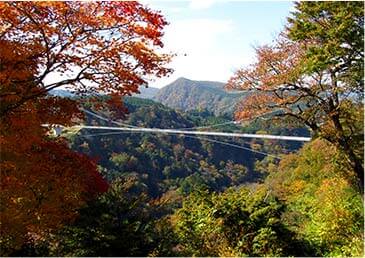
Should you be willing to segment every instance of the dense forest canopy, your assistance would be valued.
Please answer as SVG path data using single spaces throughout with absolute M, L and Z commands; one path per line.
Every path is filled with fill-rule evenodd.
M 234 73 L 226 88 L 248 91 L 235 113 L 237 120 L 245 122 L 232 123 L 230 115 L 217 116 L 214 110 L 194 106 L 195 99 L 185 111 L 175 110 L 155 101 L 125 96 L 138 92 L 138 87 L 145 86 L 149 77 L 164 76 L 172 71 L 166 66 L 172 55 L 161 53 L 164 26 L 168 25 L 163 15 L 136 2 L 2 2 L 0 6 L 0 187 L 0 255 L 5 256 L 316 256 L 364 256 L 363 154 L 364 150 L 363 103 L 364 7 L 362 2 L 297 2 L 286 27 L 274 44 L 256 48 L 257 62 Z M 71 125 L 80 124 L 115 126 L 119 123 L 146 128 L 185 128 L 218 131 L 265 134 L 311 136 L 313 140 L 305 144 L 273 140 L 204 138 L 192 136 L 103 131 L 88 129 L 75 130 Z M 66 85 L 73 93 L 65 97 L 50 95 L 48 91 Z M 66 129 L 56 138 L 43 124 L 63 124 Z M 217 97 L 215 104 L 221 102 L 222 90 L 211 84 L 208 96 Z M 57 73 L 65 75 L 58 80 L 49 82 L 46 78 Z M 185 89 L 191 89 L 190 80 L 183 79 Z

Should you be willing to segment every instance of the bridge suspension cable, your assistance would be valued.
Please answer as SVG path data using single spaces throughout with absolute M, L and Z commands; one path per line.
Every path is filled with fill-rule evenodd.
M 162 133 L 169 134 L 194 135 L 213 136 L 233 137 L 244 138 L 255 138 L 268 139 L 281 140 L 298 141 L 302 142 L 305 141 L 309 141 L 312 139 L 309 137 L 288 136 L 261 134 L 234 133 L 205 131 L 191 131 L 176 129 L 147 128 L 139 127 L 126 124 L 114 121 L 106 118 L 87 110 L 81 109 L 87 113 L 105 121 L 111 122 L 115 124 L 125 126 L 123 127 L 94 126 L 80 125 L 71 127 L 71 128 L 80 130 L 81 129 L 113 130 L 134 132 Z M 51 126 L 47 124 L 41 125 L 46 127 Z M 230 123 L 235 121 L 230 121 L 225 123 Z M 62 128 L 62 126 L 56 125 L 57 126 Z
M 229 124 L 234 124 L 238 126 L 240 126 L 241 121 L 242 122 L 249 121 L 259 118 L 261 118 L 266 115 L 269 114 L 277 112 L 278 111 L 271 111 L 256 116 L 249 119 L 244 119 L 233 121 L 229 121 L 221 123 L 209 125 L 199 126 L 190 127 L 174 128 L 172 129 L 181 130 L 201 129 L 216 127 Z M 137 126 L 135 126 L 119 122 L 116 121 L 99 115 L 94 112 L 93 112 L 82 108 L 80 109 L 88 114 L 98 118 L 105 121 L 113 123 L 117 125 L 120 125 L 133 128 L 140 128 Z
M 87 110 L 83 108 L 80 108 L 80 110 L 81 110 L 88 114 L 98 118 L 105 121 L 121 126 L 124 126 L 133 128 L 137 128 L 139 127 L 135 126 L 119 122 L 115 121 L 99 115 L 91 111 Z
M 309 137 L 287 136 L 276 135 L 260 134 L 231 133 L 220 132 L 198 131 L 191 131 L 171 129 L 149 128 L 145 128 L 137 127 L 133 128 L 125 127 L 116 127 L 98 126 L 94 126 L 78 125 L 71 128 L 82 129 L 86 129 L 109 130 L 125 131 L 136 132 L 142 132 L 157 133 L 176 134 L 195 135 L 218 136 L 228 137 L 249 138 L 274 139 L 277 140 L 304 141 L 309 141 L 312 139 Z

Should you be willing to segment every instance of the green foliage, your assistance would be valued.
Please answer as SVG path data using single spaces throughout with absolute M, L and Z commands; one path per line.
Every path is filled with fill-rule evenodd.
M 315 199 L 312 208 L 311 223 L 308 223 L 307 234 L 310 240 L 321 247 L 322 254 L 326 256 L 359 256 L 363 255 L 363 207 L 362 200 L 358 193 L 343 179 L 333 178 L 334 179 L 324 180 L 315 193 Z
M 208 81 L 195 81 L 183 78 L 180 78 L 164 87 L 155 95 L 154 99 L 169 107 L 185 111 L 192 110 L 200 110 L 201 111 L 205 109 L 218 116 L 226 116 L 231 117 L 234 110 L 234 104 L 238 102 L 240 99 L 244 98 L 245 94 L 228 92 L 224 90 L 224 83 Z
M 363 72 L 364 68 L 363 64 L 364 42 L 364 4 L 360 1 L 338 1 L 334 2 L 330 1 L 323 1 L 321 2 L 300 2 L 296 4 L 296 11 L 291 19 L 289 17 L 289 35 L 293 40 L 300 41 L 311 41 L 315 44 L 308 50 L 306 65 L 309 72 L 319 71 L 335 65 L 335 70 L 341 74 L 339 78 L 343 79 L 353 86 L 357 85 L 358 88 L 353 88 L 362 94 L 363 81 Z
M 148 196 L 157 197 L 170 190 L 179 189 L 178 191 L 184 195 L 190 193 L 196 187 L 206 187 L 216 191 L 221 191 L 229 187 L 256 180 L 259 174 L 253 171 L 255 159 L 264 157 L 248 151 L 201 140 L 194 138 L 169 135 L 139 134 L 111 134 L 100 131 L 82 129 L 78 136 L 71 138 L 72 147 L 76 150 L 98 158 L 99 164 L 103 169 L 103 174 L 110 182 L 119 177 L 133 178 L 139 181 L 142 188 L 148 190 Z M 211 124 L 228 122 L 224 117 L 214 117 L 211 113 L 194 111 L 188 114 L 175 111 L 152 101 L 132 97 L 126 99 L 125 103 L 130 111 L 128 118 L 122 123 L 145 127 L 168 128 L 186 128 Z M 107 121 L 98 119 L 87 114 L 85 123 L 92 124 L 108 125 Z M 239 130 L 235 124 L 215 128 L 219 130 Z M 233 140 L 229 142 L 241 145 L 247 144 L 245 140 Z M 270 142 L 270 146 L 279 146 L 279 143 Z M 283 146 L 274 151 L 281 151 L 287 147 Z M 108 111 L 103 111 L 104 116 L 108 117 Z
M 148 206 L 146 195 L 142 194 L 133 194 L 133 189 L 135 185 L 133 181 L 115 180 L 111 186 L 109 191 L 103 195 L 99 197 L 97 201 L 91 203 L 80 211 L 80 217 L 71 225 L 66 227 L 58 233 L 54 240 L 55 245 L 51 247 L 51 253 L 58 256 L 147 256 L 149 252 L 153 249 L 153 220 L 151 216 L 152 209 Z
M 309 243 L 315 250 L 314 256 L 363 256 L 363 228 L 364 224 L 363 215 L 363 203 L 360 195 L 356 190 L 356 177 L 341 153 L 333 146 L 320 140 L 316 140 L 306 145 L 298 154 L 289 155 L 282 160 L 276 171 L 272 171 L 265 183 L 272 188 L 275 195 L 286 203 L 287 209 L 284 215 L 285 223 L 303 239 Z
M 122 152 L 122 153 L 112 155 L 110 158 L 110 161 L 114 164 L 115 168 L 121 171 L 122 171 L 136 167 L 138 162 L 137 158 L 133 157 L 135 156 L 130 156 L 126 153 Z
M 364 76 L 364 6 L 363 2 L 349 1 L 325 2 L 300 2 L 296 4 L 296 11 L 289 20 L 288 33 L 289 38 L 295 42 L 300 43 L 304 51 L 301 61 L 302 76 L 312 76 L 321 75 L 312 88 L 316 87 L 319 89 L 312 95 L 321 100 L 321 105 L 317 105 L 317 109 L 322 110 L 327 117 L 326 122 L 320 123 L 320 117 L 316 118 L 317 125 L 313 129 L 320 132 L 320 136 L 329 141 L 341 149 L 350 161 L 352 166 L 358 177 L 358 187 L 364 195 L 364 179 L 363 154 L 357 155 L 356 150 L 358 144 L 363 142 L 363 122 L 360 126 L 360 130 L 347 130 L 346 127 L 353 129 L 351 115 L 352 111 L 361 108 L 360 120 L 363 120 Z
M 199 191 L 191 194 L 187 200 L 183 202 L 183 207 L 176 212 L 173 218 L 173 223 L 175 223 L 175 231 L 180 240 L 182 250 L 182 254 L 189 256 L 278 256 L 293 255 L 294 249 L 297 245 L 290 241 L 294 236 L 292 232 L 288 231 L 281 221 L 280 217 L 284 207 L 277 199 L 273 197 L 267 189 L 263 187 L 249 190 L 248 188 L 230 189 L 220 194 L 203 191 Z

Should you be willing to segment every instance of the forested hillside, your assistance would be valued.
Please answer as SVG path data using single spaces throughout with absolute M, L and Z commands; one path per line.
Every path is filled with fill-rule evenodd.
M 162 103 L 149 99 L 134 97 L 153 78 L 160 78 L 173 72 L 167 65 L 175 55 L 162 52 L 164 29 L 168 24 L 161 12 L 136 2 L 125 1 L 69 2 L 0 2 L 0 256 L 112 257 L 177 256 L 186 257 L 338 257 L 364 257 L 364 6 L 362 2 L 298 2 L 294 4 L 284 29 L 272 43 L 255 47 L 256 57 L 251 64 L 235 70 L 227 84 L 181 78 L 163 89 L 156 96 Z M 168 134 L 158 129 L 173 129 L 192 131 L 209 131 L 296 136 L 306 136 L 306 143 L 297 141 L 196 135 L 181 131 Z M 150 98 L 157 90 L 145 91 Z M 62 129 L 61 134 L 53 133 L 55 128 Z
M 168 191 L 173 190 L 187 194 L 196 187 L 205 187 L 217 191 L 221 191 L 228 187 L 256 181 L 263 176 L 255 170 L 255 162 L 264 159 L 266 152 L 279 155 L 294 151 L 301 146 L 295 142 L 263 141 L 244 139 L 224 139 L 223 143 L 235 144 L 243 148 L 237 148 L 212 141 L 222 139 L 211 137 L 207 140 L 204 138 L 193 136 L 140 133 L 115 132 L 87 129 L 83 129 L 77 134 L 68 134 L 73 149 L 88 155 L 97 159 L 104 176 L 110 181 L 120 177 L 134 179 L 140 183 L 141 189 L 146 191 L 150 197 L 157 197 Z M 133 126 L 152 128 L 171 128 L 180 129 L 222 124 L 224 125 L 207 129 L 221 131 L 254 132 L 259 126 L 262 133 L 265 129 L 265 123 L 242 126 L 232 124 L 223 124 L 230 121 L 222 117 L 216 117 L 207 111 L 203 112 L 195 111 L 188 113 L 176 111 L 156 102 L 132 97 L 125 99 L 125 103 L 130 113 L 126 120 L 118 121 Z M 266 129 L 278 134 L 288 133 L 292 134 L 305 133 L 305 130 L 297 129 L 288 130 L 276 126 L 266 124 Z M 90 125 L 113 125 L 112 123 L 88 114 L 84 123 Z M 110 112 L 106 110 L 102 113 L 104 117 L 109 117 Z
M 244 255 L 257 256 L 347 255 L 360 254 L 362 249 L 362 200 L 346 179 L 351 170 L 341 159 L 341 154 L 334 148 L 319 139 L 307 144 L 297 154 L 293 153 L 301 145 L 269 140 L 235 140 L 225 141 L 250 148 L 254 150 L 277 155 L 278 159 L 253 152 L 195 138 L 170 135 L 136 134 L 87 129 L 79 131 L 65 131 L 64 136 L 68 138 L 72 148 L 97 160 L 99 170 L 109 183 L 109 191 L 80 210 L 78 219 L 44 242 L 39 242 L 34 246 L 25 246 L 17 255 L 97 256 L 101 255 L 120 256 L 134 255 L 139 256 L 155 255 L 162 256 L 240 256 Z M 210 112 L 197 112 L 185 113 L 173 110 L 153 101 L 136 98 L 126 98 L 125 103 L 130 112 L 125 120 L 106 121 L 86 113 L 85 124 L 112 125 L 115 121 L 136 126 L 163 128 L 188 128 L 228 122 L 225 118 L 213 116 Z M 291 134 L 306 135 L 305 129 L 284 129 L 266 120 L 257 120 L 245 126 L 223 125 L 219 130 L 232 131 L 257 132 L 257 128 L 271 132 Z M 111 113 L 104 109 L 97 114 L 106 118 Z M 92 110 L 92 103 L 84 105 L 86 109 Z M 341 231 L 344 235 L 338 235 L 335 231 Z M 294 154 L 284 155 L 290 151 Z M 351 229 L 346 226 L 355 225 Z
M 206 109 L 216 115 L 224 115 L 231 116 L 237 103 L 244 98 L 245 94 L 229 92 L 224 89 L 224 83 L 208 81 L 195 81 L 184 78 L 180 78 L 159 90 L 153 99 L 164 104 L 169 107 L 185 111 L 197 109 Z

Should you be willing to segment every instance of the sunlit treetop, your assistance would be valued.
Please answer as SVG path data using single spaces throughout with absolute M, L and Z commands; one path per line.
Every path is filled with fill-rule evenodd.
M 121 96 L 137 92 L 140 85 L 147 85 L 148 79 L 164 76 L 172 71 L 164 66 L 169 62 L 171 55 L 159 53 L 163 45 L 161 39 L 163 35 L 163 28 L 168 24 L 161 14 L 147 8 L 136 2 L 70 2 L 0 2 L 0 44 L 1 64 L 0 71 L 1 97 L 17 95 L 23 98 L 29 98 L 61 86 L 68 87 L 77 93 L 95 93 L 99 92 Z

